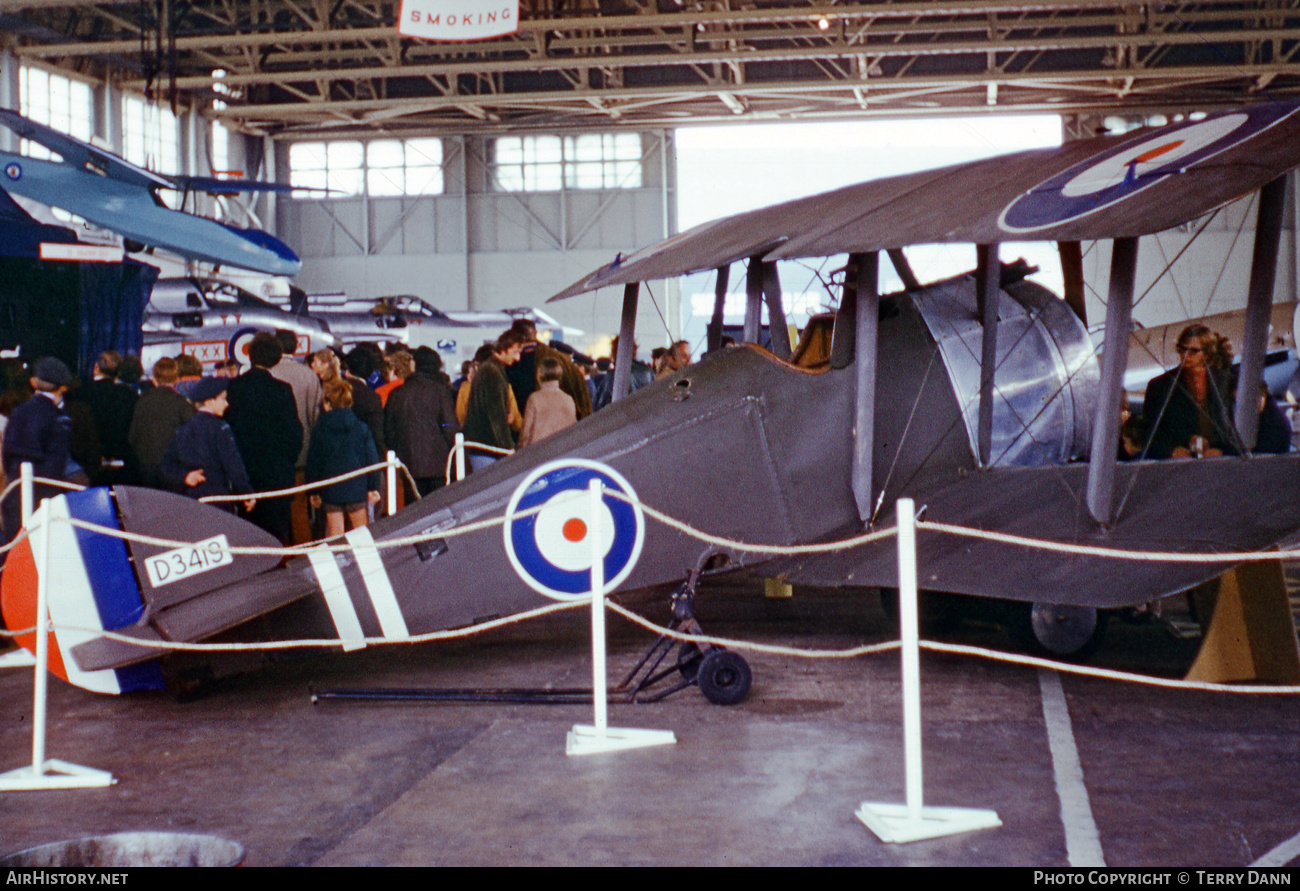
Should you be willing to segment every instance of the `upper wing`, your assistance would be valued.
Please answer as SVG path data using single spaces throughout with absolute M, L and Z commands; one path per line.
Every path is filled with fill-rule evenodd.
M 147 189 L 162 188 L 182 190 L 187 189 L 219 195 L 253 192 L 332 191 L 278 183 L 181 175 L 164 176 L 137 166 L 118 156 L 44 125 L 28 119 L 11 110 L 0 108 L 0 123 L 23 138 L 31 140 L 60 155 L 65 162 L 77 168 L 92 170 L 114 180 Z
M 0 108 L 0 123 L 24 138 L 35 142 L 60 155 L 65 162 L 78 168 L 91 169 L 115 180 L 148 189 L 159 188 L 176 188 L 171 180 L 135 165 L 119 157 L 73 137 L 28 119 L 11 110 Z
M 211 177 L 187 176 L 174 176 L 172 188 L 184 189 L 216 195 L 224 195 L 257 192 L 266 192 L 285 193 L 304 190 L 303 187 L 287 184 L 252 180 L 232 179 L 222 179 Z M 312 191 L 328 192 L 328 189 L 313 189 Z
M 297 191 L 301 192 L 330 193 L 336 191 L 325 187 L 312 187 L 265 181 L 177 175 L 170 178 L 172 188 L 202 192 L 212 195 L 226 195 L 257 192 L 270 192 L 284 194 Z
M 603 266 L 551 299 L 557 300 L 609 285 L 681 275 L 717 267 L 755 255 L 772 260 L 880 250 L 924 243 L 995 243 L 1007 241 L 1095 240 L 1151 234 L 1188 221 L 1253 191 L 1300 164 L 1300 103 L 1267 103 L 1162 127 L 1067 143 L 1057 148 L 1021 152 L 950 167 L 867 182 L 713 221 Z

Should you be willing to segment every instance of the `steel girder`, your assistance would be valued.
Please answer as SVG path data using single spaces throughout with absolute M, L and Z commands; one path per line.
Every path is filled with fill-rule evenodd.
M 193 105 L 251 132 L 341 134 L 375 129 L 448 133 L 674 126 L 695 121 L 763 120 L 1022 110 L 1082 113 L 1126 106 L 1165 111 L 1204 108 L 1300 90 L 1300 0 L 1145 4 L 1095 0 L 876 0 L 679 3 L 675 0 L 523 0 L 519 32 L 504 39 L 452 44 L 401 39 L 394 31 L 398 4 L 343 0 L 155 0 L 99 4 L 80 0 L 0 0 L 0 23 L 21 59 L 78 70 Z

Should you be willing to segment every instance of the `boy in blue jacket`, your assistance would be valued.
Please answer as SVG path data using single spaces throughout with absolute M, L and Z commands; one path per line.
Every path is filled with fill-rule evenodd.
M 164 480 L 176 490 L 196 499 L 213 495 L 250 494 L 253 490 L 244 464 L 229 427 L 222 419 L 228 405 L 226 393 L 227 380 L 223 378 L 203 378 L 192 385 L 190 396 L 197 409 L 195 415 L 178 429 L 164 456 L 161 471 Z M 219 502 L 215 505 L 234 513 L 234 503 Z M 251 511 L 257 500 L 249 498 L 243 502 L 246 510 Z

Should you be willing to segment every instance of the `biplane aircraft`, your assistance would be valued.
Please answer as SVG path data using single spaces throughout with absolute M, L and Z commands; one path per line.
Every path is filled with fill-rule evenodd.
M 0 108 L 0 125 L 60 156 L 61 160 L 46 160 L 0 151 L 0 190 L 67 211 L 123 237 L 129 252 L 158 247 L 190 259 L 277 275 L 295 275 L 301 270 L 301 261 L 287 245 L 260 229 L 236 227 L 165 206 L 158 194 L 161 189 L 180 192 L 182 208 L 189 196 L 202 191 L 216 196 L 255 191 L 288 191 L 290 186 L 272 183 L 199 177 L 160 175 L 133 164 L 112 153 L 28 119 L 11 110 Z
M 1281 223 L 1284 176 L 1300 163 L 1300 104 L 1261 104 L 1181 123 L 870 182 L 710 222 L 629 256 L 619 256 L 552 299 L 623 285 L 623 334 L 630 335 L 640 282 L 716 268 L 720 307 L 733 263 L 746 262 L 747 330 L 752 341 L 765 300 L 775 336 L 771 352 L 748 343 L 710 353 L 699 363 L 628 395 L 632 336 L 622 337 L 615 363 L 614 403 L 589 418 L 345 537 L 343 552 L 223 559 L 221 545 L 273 545 L 267 535 L 228 514 L 166 493 L 128 488 L 90 490 L 53 499 L 46 510 L 136 533 L 201 542 L 188 550 L 108 539 L 75 527 L 52 525 L 51 605 L 64 671 L 75 684 L 111 692 L 155 682 L 165 641 L 201 641 L 241 627 L 288 638 L 329 637 L 347 648 L 510 615 L 583 590 L 589 579 L 574 493 L 595 475 L 699 530 L 743 542 L 782 546 L 837 541 L 893 524 L 896 499 L 906 495 L 925 507 L 927 520 L 1077 544 L 1204 554 L 1262 549 L 1292 539 L 1300 529 L 1300 454 L 1118 463 L 1119 408 L 1127 349 L 1100 349 L 1070 304 L 1025 277 L 1024 266 L 999 262 L 1000 241 L 1113 239 L 1104 344 L 1127 343 L 1138 238 L 1183 223 L 1255 191 L 1262 191 L 1237 393 L 1258 392 Z M 1082 554 L 1061 554 L 923 529 L 917 538 L 921 586 L 932 591 L 1060 605 L 1083 617 L 1179 592 L 1224 572 L 1231 563 L 1133 563 Z M 829 553 L 772 556 L 712 544 L 648 519 L 637 562 L 611 543 L 602 569 L 626 591 L 674 583 L 706 565 L 815 585 L 892 586 L 898 577 L 891 540 Z M 848 254 L 848 272 L 829 338 L 811 331 L 794 351 L 785 340 L 776 260 Z M 30 627 L 43 531 L 17 546 L 0 580 L 7 625 Z M 908 268 L 903 248 L 936 241 L 977 245 L 974 273 L 923 285 Z M 504 514 L 523 503 L 541 508 L 534 518 L 440 539 L 439 531 Z M 880 296 L 876 284 L 881 252 L 896 265 L 906 290 Z M 1249 397 L 1237 405 L 1235 420 L 1242 443 L 1253 443 L 1257 409 Z M 626 503 L 609 494 L 604 501 L 615 529 L 627 522 Z M 550 595 L 523 582 L 519 567 L 552 580 Z M 116 628 L 145 647 L 104 637 L 96 628 Z M 381 550 L 372 545 L 410 536 L 422 539 Z M 543 471 L 557 461 L 572 462 L 565 472 Z

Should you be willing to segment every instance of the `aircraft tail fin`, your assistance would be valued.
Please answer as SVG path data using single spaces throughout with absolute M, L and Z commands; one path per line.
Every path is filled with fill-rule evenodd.
M 197 640 L 238 624 L 285 602 L 287 593 L 252 579 L 280 565 L 278 554 L 232 556 L 230 547 L 279 547 L 279 542 L 263 530 L 222 510 L 173 493 L 130 487 L 114 487 L 71 492 L 45 501 L 38 516 L 30 538 L 12 549 L 0 579 L 0 604 L 8 628 L 34 627 L 44 547 L 50 548 L 47 583 L 50 616 L 56 628 L 51 649 L 51 670 L 69 682 L 97 692 L 118 693 L 165 686 L 157 660 L 166 650 L 105 638 L 102 631 L 113 631 L 147 642 Z M 76 520 L 157 539 L 185 541 L 181 546 L 155 545 L 106 534 L 59 521 Z M 278 595 L 242 597 L 227 592 L 268 590 Z M 19 645 L 35 650 L 35 633 L 18 637 Z

